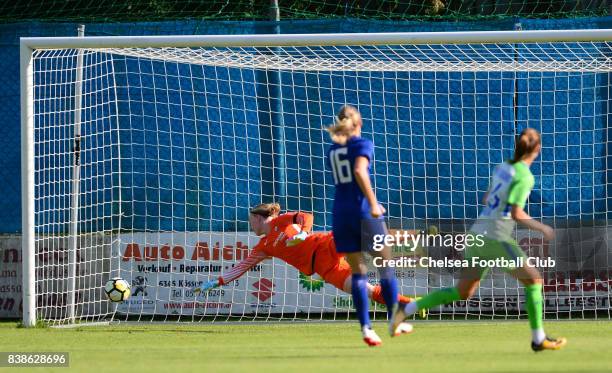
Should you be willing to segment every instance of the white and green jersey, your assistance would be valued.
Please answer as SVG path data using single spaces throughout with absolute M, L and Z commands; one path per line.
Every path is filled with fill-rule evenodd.
M 493 173 L 491 183 L 489 187 L 486 203 L 477 220 L 471 228 L 471 231 L 478 234 L 482 234 L 490 238 L 501 241 L 512 240 L 512 235 L 515 225 L 515 223 L 511 216 L 511 207 L 514 205 L 524 208 L 530 193 L 534 185 L 534 179 L 533 175 L 526 164 L 522 162 L 517 162 L 513 164 L 506 162 L 497 166 Z

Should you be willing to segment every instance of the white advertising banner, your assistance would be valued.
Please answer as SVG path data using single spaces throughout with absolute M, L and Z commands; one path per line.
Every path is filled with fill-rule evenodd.
M 0 260 L 2 264 L 0 267 L 0 318 L 14 318 L 21 317 L 22 311 L 22 267 L 21 244 L 21 236 L 0 236 Z
M 235 281 L 211 291 L 206 295 L 195 296 L 191 289 L 202 282 L 215 279 L 245 258 L 252 247 L 258 242 L 259 238 L 248 233 L 189 232 L 185 233 L 137 233 L 120 235 L 116 248 L 120 271 L 117 275 L 132 281 L 132 295 L 129 300 L 118 305 L 117 312 L 165 315 L 171 314 L 182 315 L 255 314 L 259 315 L 272 314 L 313 313 L 343 311 L 352 309 L 352 303 L 349 295 L 324 282 L 317 276 L 307 276 L 278 259 L 264 260 Z M 402 285 L 402 292 L 408 295 L 418 293 L 416 289 L 427 290 L 427 272 L 423 268 L 398 271 Z M 377 271 L 371 270 L 368 275 L 372 282 L 377 282 Z
M 248 233 L 196 232 L 120 234 L 113 237 L 97 236 L 83 236 L 79 242 L 76 273 L 79 277 L 78 302 L 82 314 L 99 314 L 101 305 L 112 305 L 103 301 L 102 287 L 107 278 L 118 275 L 132 284 L 132 295 L 128 301 L 116 305 L 119 313 L 159 315 L 282 315 L 289 317 L 296 313 L 344 312 L 352 309 L 352 297 L 315 276 L 306 276 L 278 259 L 266 259 L 252 268 L 236 281 L 196 297 L 192 289 L 203 282 L 218 278 L 246 257 L 260 238 Z M 595 232 L 592 245 L 581 240 L 578 250 L 562 240 L 552 247 L 544 243 L 539 235 L 525 231 L 518 231 L 518 243 L 528 256 L 551 257 L 557 261 L 555 267 L 543 271 L 545 312 L 605 310 L 610 308 L 611 288 L 610 265 L 612 261 L 608 234 L 605 228 L 601 234 Z M 38 301 L 56 311 L 58 318 L 65 308 L 67 274 L 65 263 L 68 251 L 66 237 L 54 238 L 39 239 L 39 267 L 37 271 L 40 283 Z M 456 313 L 468 310 L 475 313 L 517 311 L 525 300 L 520 284 L 499 270 L 494 270 L 492 275 L 483 280 L 478 293 L 473 299 L 442 307 L 442 312 Z M 21 317 L 22 297 L 21 236 L 0 236 L 0 318 Z M 398 268 L 396 272 L 401 284 L 401 292 L 409 296 L 422 295 L 453 284 L 457 277 L 456 273 L 433 271 L 426 268 Z M 368 274 L 371 284 L 379 281 L 377 271 L 371 266 Z M 62 292 L 46 290 L 51 285 Z M 85 290 L 93 288 L 101 289 L 94 292 Z M 373 309 L 385 309 L 373 304 Z

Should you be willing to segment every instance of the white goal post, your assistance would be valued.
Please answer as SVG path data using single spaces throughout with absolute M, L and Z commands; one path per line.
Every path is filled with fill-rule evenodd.
M 285 210 L 314 212 L 316 230 L 330 230 L 333 186 L 325 165 L 325 149 L 331 144 L 321 127 L 330 124 L 342 104 L 356 105 L 364 116 L 364 136 L 372 139 L 376 150 L 371 171 L 377 196 L 397 225 L 414 227 L 416 222 L 475 219 L 492 167 L 511 156 L 515 135 L 528 125 L 542 132 L 542 157 L 532 168 L 537 181 L 527 212 L 539 219 L 605 222 L 611 214 L 610 182 L 612 97 L 612 30 L 550 30 L 411 33 L 77 37 L 21 38 L 23 324 L 30 327 L 41 321 L 60 326 L 106 321 L 345 320 L 351 316 L 351 297 L 276 260 L 263 261 L 236 282 L 197 298 L 190 290 L 193 285 L 219 276 L 239 262 L 258 241 L 248 230 L 248 209 L 256 203 L 278 201 Z M 545 283 L 545 318 L 610 317 L 610 255 L 608 250 L 588 257 L 598 266 L 582 261 L 578 270 L 569 263 Z M 474 300 L 440 307 L 429 318 L 524 318 L 522 291 L 515 281 L 494 272 L 486 278 Z M 403 293 L 415 297 L 449 284 L 453 276 L 421 268 L 399 273 Z M 104 298 L 103 283 L 118 275 L 132 284 L 132 298 L 120 305 L 110 303 Z M 518 231 L 518 239 L 525 250 L 548 250 L 536 234 Z

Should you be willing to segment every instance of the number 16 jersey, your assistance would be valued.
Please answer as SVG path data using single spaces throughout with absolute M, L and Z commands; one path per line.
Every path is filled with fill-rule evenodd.
M 361 156 L 367 158 L 370 162 L 368 165 L 368 175 L 373 155 L 373 145 L 370 140 L 360 137 L 350 137 L 345 145 L 334 143 L 329 150 L 327 159 L 328 165 L 332 171 L 333 179 L 335 187 L 335 193 L 333 211 L 334 217 L 339 216 L 368 217 L 370 208 L 368 203 L 356 180 L 353 172 L 356 159 Z

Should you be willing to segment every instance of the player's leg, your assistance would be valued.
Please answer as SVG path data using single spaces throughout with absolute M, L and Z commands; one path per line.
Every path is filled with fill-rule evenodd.
M 337 288 L 352 294 L 356 309 L 360 309 L 361 305 L 357 304 L 355 294 L 355 283 L 361 283 L 354 278 L 362 275 L 367 289 L 367 293 L 369 297 L 380 303 L 386 304 L 380 284 L 375 286 L 368 284 L 366 275 L 367 269 L 363 260 L 363 255 L 355 255 L 358 253 L 349 253 L 344 257 L 337 255 L 336 240 L 331 242 L 329 246 L 320 248 L 315 257 L 314 269 L 327 282 L 332 284 Z M 364 341 L 370 345 L 375 345 L 380 344 L 380 340 L 369 327 L 362 324 L 362 332 L 364 337 Z M 412 332 L 412 325 L 405 323 L 400 323 L 394 329 L 393 336 Z M 396 300 L 405 303 L 409 303 L 411 299 L 398 294 Z M 353 269 L 357 267 L 359 269 L 358 273 Z M 365 314 L 369 319 L 369 315 Z
M 372 330 L 369 315 L 369 302 L 367 288 L 368 284 L 367 277 L 367 268 L 364 261 L 363 255 L 359 250 L 359 252 L 346 253 L 346 258 L 351 268 L 351 293 L 353 297 L 353 301 L 362 330 L 363 340 L 370 346 L 376 346 L 381 344 L 382 342 L 376 333 Z
M 372 300 L 380 304 L 386 305 L 382 292 L 382 288 L 380 284 L 373 285 L 369 284 L 368 288 L 369 296 Z M 399 303 L 407 304 L 415 300 L 412 298 L 398 293 L 397 302 Z
M 480 283 L 480 280 L 486 272 L 486 268 L 478 268 L 466 268 L 462 271 L 460 279 L 456 286 L 442 289 L 431 293 L 419 299 L 415 302 L 406 305 L 403 309 L 404 318 L 410 316 L 418 311 L 430 309 L 437 306 L 451 303 L 460 300 L 464 300 L 470 298 L 474 294 Z M 402 317 L 401 312 L 397 317 L 395 322 L 399 322 L 398 320 Z
M 382 342 L 376 333 L 372 330 L 369 315 L 369 301 L 367 293 L 367 270 L 361 249 L 360 236 L 354 232 L 360 232 L 360 220 L 352 216 L 346 216 L 344 217 L 334 217 L 332 230 L 334 243 L 337 254 L 345 255 L 347 261 L 351 269 L 351 293 L 353 297 L 353 303 L 358 316 L 364 341 L 370 346 L 380 345 Z
M 451 303 L 455 301 L 468 299 L 472 296 L 478 287 L 481 279 L 488 272 L 488 268 L 484 267 L 475 266 L 466 268 L 461 271 L 460 279 L 456 286 L 439 290 L 419 299 L 418 301 L 408 305 L 404 309 L 404 313 L 409 316 L 422 309 L 429 309 L 441 305 Z M 470 262 L 472 257 L 486 258 L 491 255 L 495 256 L 500 251 L 500 246 L 496 241 L 485 238 L 483 246 L 471 246 L 465 249 L 464 258 Z
M 399 313 L 404 313 L 398 309 L 405 307 L 406 303 L 398 303 L 399 290 L 394 268 L 386 266 L 382 266 L 378 268 L 382 296 L 387 307 L 389 323 L 388 328 L 390 336 L 396 336 L 412 332 L 412 325 L 403 322 L 404 317 L 400 322 L 395 322 L 396 318 L 395 315 Z M 382 263 L 388 262 L 393 259 L 392 251 L 390 246 L 384 246 L 381 251 L 373 250 L 374 237 L 388 234 L 388 232 L 384 219 L 365 219 L 362 223 L 362 247 L 365 247 L 373 257 L 379 257 L 383 259 Z
M 362 329 L 365 327 L 371 328 L 369 316 L 369 304 L 367 293 L 367 269 L 361 249 L 360 237 L 354 233 L 360 231 L 360 221 L 353 216 L 344 216 L 342 217 L 334 217 L 332 230 L 336 253 L 345 255 L 347 261 L 350 266 L 352 275 L 351 280 L 351 293 L 353 297 L 353 301 Z
M 352 280 L 351 272 L 347 273 L 344 271 L 337 270 L 335 271 L 330 271 L 323 277 L 325 281 L 334 285 L 338 288 L 348 293 L 351 293 Z M 370 299 L 371 299 L 381 304 L 385 304 L 382 295 L 382 291 L 380 285 L 374 285 L 368 284 L 368 291 Z M 411 333 L 413 329 L 412 325 L 402 321 L 395 329 L 394 336 Z M 398 301 L 407 304 L 414 300 L 399 294 Z
M 487 267 L 474 266 L 465 268 L 461 271 L 460 279 L 456 286 L 439 290 L 417 300 L 417 301 L 403 307 L 402 312 L 398 312 L 394 320 L 395 323 L 399 323 L 401 319 L 409 316 L 420 310 L 432 308 L 441 305 L 451 303 L 455 301 L 468 299 L 474 294 L 480 283 L 480 281 L 488 271 Z M 465 259 L 469 261 L 473 257 L 486 257 L 491 250 L 493 242 L 485 241 L 485 245 L 481 247 L 470 247 L 465 250 Z
M 391 260 L 393 257 L 390 245 L 386 246 L 380 251 L 372 250 L 375 235 L 385 235 L 389 233 L 383 218 L 379 219 L 364 219 L 362 222 L 362 247 L 365 247 L 373 257 L 380 257 L 384 260 Z M 394 268 L 383 266 L 378 268 L 382 293 L 383 298 L 387 307 L 389 320 L 391 320 L 394 312 L 397 307 L 399 290 Z
M 344 255 L 337 254 L 334 241 L 332 240 L 326 245 L 318 249 L 315 259 L 314 270 L 322 277 L 324 281 L 349 294 L 352 292 L 351 280 L 352 271 L 350 266 L 346 260 Z M 372 285 L 368 283 L 368 297 L 379 304 L 386 304 L 382 292 L 382 288 L 380 284 Z M 398 302 L 408 304 L 414 299 L 398 293 Z
M 355 252 L 353 253 L 347 253 L 346 257 L 351 269 L 351 292 L 361 326 L 370 326 L 367 287 L 368 283 L 367 278 L 367 268 L 363 256 L 361 252 Z
M 349 294 L 352 292 L 352 271 L 350 266 L 344 257 L 333 257 L 325 255 L 322 251 L 317 252 L 315 267 L 318 273 L 324 281 Z M 380 284 L 373 285 L 369 283 L 367 285 L 368 297 L 375 302 L 381 304 L 386 305 L 385 301 L 382 295 L 382 289 Z M 409 304 L 413 299 L 404 295 L 398 294 L 398 302 Z
M 532 337 L 532 342 L 531 346 L 534 351 L 551 350 L 556 350 L 562 348 L 568 341 L 564 338 L 549 338 L 544 331 L 543 326 L 543 301 L 542 292 L 543 282 L 541 274 L 537 269 L 533 267 L 526 266 L 509 272 L 525 286 L 525 300 Z M 512 252 L 519 248 L 517 244 L 516 247 L 508 247 L 508 251 Z M 524 255 L 521 250 L 519 255 Z

